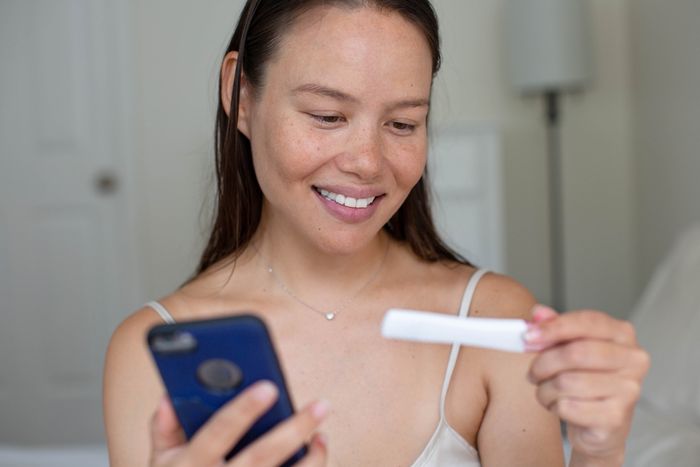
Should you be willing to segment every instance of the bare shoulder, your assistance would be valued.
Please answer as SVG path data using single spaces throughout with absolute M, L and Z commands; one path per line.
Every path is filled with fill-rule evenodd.
M 123 361 L 130 362 L 133 358 L 142 359 L 147 356 L 146 336 L 149 329 L 154 325 L 163 323 L 162 318 L 150 307 L 145 306 L 134 312 L 121 322 L 113 333 L 107 350 L 106 361 L 107 365 L 106 370 L 119 369 L 108 365 L 112 363 L 117 364 Z
M 103 412 L 111 466 L 137 466 L 146 464 L 150 448 L 148 432 L 150 419 L 156 408 L 159 399 L 163 393 L 163 389 L 147 349 L 146 335 L 150 327 L 163 321 L 152 309 L 144 307 L 128 316 L 114 331 L 107 350 L 104 369 L 103 392 Z
M 146 464 L 150 450 L 149 432 L 151 419 L 165 391 L 147 346 L 147 333 L 152 326 L 162 324 L 163 320 L 155 310 L 149 307 L 144 307 L 134 312 L 121 322 L 112 335 L 105 358 L 103 386 L 103 408 L 106 437 L 112 466 L 138 466 Z M 240 285 L 225 267 L 214 267 L 171 294 L 159 300 L 176 322 L 215 316 L 229 309 L 230 300 L 221 299 L 226 285 L 237 285 L 237 291 L 249 284 Z M 243 295 L 234 291 L 233 296 Z M 236 279 L 245 275 L 240 273 Z
M 516 280 L 509 276 L 492 272 L 486 272 L 478 281 L 472 300 L 469 315 L 473 317 L 530 319 L 532 309 L 536 303 L 536 299 L 526 287 Z M 423 273 L 422 283 L 434 291 L 461 299 L 464 294 L 466 286 L 479 269 L 472 266 L 459 263 L 443 261 L 430 264 Z M 453 303 L 447 311 L 452 313 L 459 308 Z
M 531 319 L 532 310 L 536 302 L 532 293 L 523 285 L 514 279 L 506 275 L 490 272 L 486 272 L 479 280 L 475 288 L 469 312 L 469 317 L 508 319 Z M 471 348 L 466 348 L 462 353 L 471 355 L 477 358 L 462 358 L 459 362 L 468 365 L 473 365 L 478 361 L 483 372 L 484 380 L 491 390 L 502 381 L 507 382 L 503 387 L 509 390 L 513 387 L 509 381 L 514 374 L 524 373 L 531 359 L 530 354 L 516 354 Z M 460 299 L 466 285 L 480 270 L 466 265 L 449 266 L 449 282 L 455 293 L 459 291 Z
M 119 324 L 112 334 L 107 350 L 106 363 L 106 371 L 111 370 L 121 370 L 120 363 L 127 363 L 131 368 L 132 362 L 147 359 L 146 335 L 151 327 L 163 323 L 162 318 L 151 307 L 145 306 L 131 314 Z M 161 304 L 167 301 L 162 299 Z
M 105 365 L 105 389 L 109 389 L 108 383 L 112 383 L 111 375 L 122 372 L 132 376 L 135 371 L 153 370 L 147 357 L 146 337 L 149 327 L 162 323 L 162 319 L 150 307 L 144 307 L 133 313 L 120 323 L 113 333 L 107 351 Z M 120 378 L 113 382 L 119 384 L 125 384 L 124 378 Z M 130 377 L 127 379 L 136 379 Z
M 535 355 L 530 353 L 515 353 L 476 349 L 470 349 L 463 354 L 472 358 L 462 358 L 455 373 L 457 387 L 465 385 L 469 380 L 474 362 L 479 362 L 487 397 L 477 438 L 483 465 L 563 465 L 558 420 L 537 402 L 535 395 L 535 387 L 527 381 L 527 371 Z M 509 276 L 488 272 L 480 281 L 476 289 L 471 307 L 470 316 L 497 318 L 531 319 L 531 311 L 536 303 L 535 297 L 525 286 Z M 537 450 L 531 450 L 534 443 L 541 447 Z M 503 445 L 503 439 L 509 439 L 507 445 Z
M 126 402 L 124 395 L 134 391 L 135 387 L 141 388 L 145 385 L 155 385 L 156 381 L 153 365 L 148 354 L 146 342 L 146 335 L 150 327 L 163 322 L 151 308 L 145 307 L 129 315 L 114 331 L 110 340 L 105 358 L 104 381 L 105 408 L 108 409 L 110 404 Z M 105 416 L 110 414 L 107 410 Z
M 456 385 L 467 384 L 473 380 L 474 369 L 478 368 L 483 386 L 488 396 L 488 402 L 491 406 L 495 400 L 503 395 L 510 399 L 512 391 L 519 391 L 524 389 L 527 383 L 525 377 L 532 355 L 497 351 L 470 347 L 466 347 L 461 350 L 455 375 Z M 487 272 L 480 278 L 475 290 L 469 312 L 470 317 L 506 319 L 530 319 L 531 311 L 536 301 L 527 288 L 509 276 L 491 272 Z M 465 266 L 461 274 L 469 273 L 466 280 L 456 276 L 453 282 L 455 288 L 461 279 L 465 285 L 478 271 L 470 270 Z M 460 274 L 459 270 L 453 274 Z
M 495 318 L 505 318 L 530 319 L 532 309 L 536 303 L 536 299 L 526 287 L 511 277 L 495 273 L 487 273 L 480 281 L 475 293 L 470 314 L 472 316 Z

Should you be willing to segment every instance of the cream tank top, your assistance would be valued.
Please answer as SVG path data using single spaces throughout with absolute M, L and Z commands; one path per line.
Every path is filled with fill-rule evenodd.
M 439 421 L 430 439 L 417 459 L 412 463 L 410 467 L 448 467 L 452 466 L 469 467 L 481 467 L 477 450 L 472 446 L 454 429 L 447 422 L 445 412 L 445 400 L 460 348 L 460 344 L 453 343 L 444 377 L 439 404 Z M 459 317 L 466 318 L 470 309 L 474 293 L 479 281 L 488 272 L 485 270 L 478 270 L 470 278 L 464 292 L 459 311 Z M 166 323 L 175 323 L 174 317 L 158 302 L 153 301 L 145 305 L 155 310 Z

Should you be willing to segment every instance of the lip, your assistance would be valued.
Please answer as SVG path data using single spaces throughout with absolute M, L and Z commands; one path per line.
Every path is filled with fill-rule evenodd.
M 366 221 L 372 217 L 378 208 L 379 204 L 383 201 L 384 194 L 380 193 L 376 198 L 373 203 L 366 208 L 353 208 L 342 205 L 326 198 L 319 193 L 316 188 L 321 187 L 313 187 L 312 191 L 328 213 L 337 219 L 343 222 L 352 224 Z M 376 195 L 366 191 L 354 196 L 349 194 L 348 196 L 360 198 L 368 198 Z M 352 192 L 348 190 L 342 191 L 335 191 L 330 187 L 324 187 L 323 189 L 341 194 L 350 193 Z

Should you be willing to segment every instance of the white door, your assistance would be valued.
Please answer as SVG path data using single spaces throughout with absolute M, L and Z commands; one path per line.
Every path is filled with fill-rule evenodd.
M 63 443 L 99 441 L 102 437 L 100 394 L 103 354 L 111 331 L 124 313 L 135 306 L 138 297 L 133 238 L 127 165 L 128 139 L 124 103 L 128 101 L 125 83 L 126 46 L 120 45 L 125 36 L 124 0 L 0 0 L 0 443 Z

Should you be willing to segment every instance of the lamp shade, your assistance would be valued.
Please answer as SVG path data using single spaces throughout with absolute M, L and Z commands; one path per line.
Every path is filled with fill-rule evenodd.
M 590 23 L 590 11 L 585 0 L 505 0 L 505 37 L 507 70 L 512 86 L 524 93 L 538 93 L 551 91 L 574 90 L 582 88 L 589 82 L 592 76 L 592 69 Z

